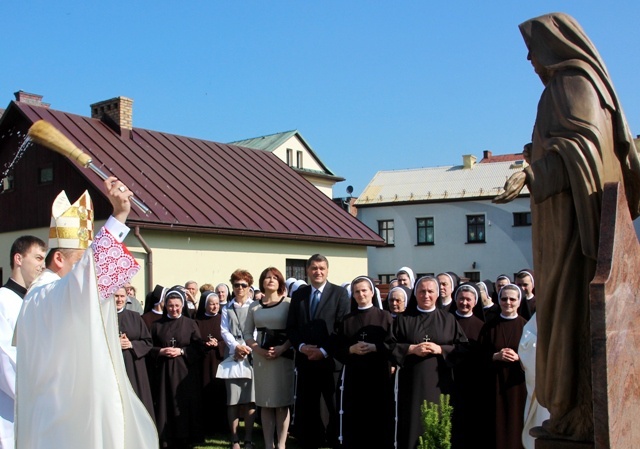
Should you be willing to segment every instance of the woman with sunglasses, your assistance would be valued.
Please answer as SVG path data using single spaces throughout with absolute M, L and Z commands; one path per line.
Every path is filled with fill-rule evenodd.
M 492 401 L 490 401 L 494 414 L 485 413 L 485 416 L 495 416 L 495 449 L 522 449 L 522 433 L 524 421 L 524 412 L 527 393 L 524 374 L 517 351 L 526 320 L 517 314 L 522 298 L 522 290 L 514 284 L 508 284 L 501 289 L 498 295 L 501 312 L 499 316 L 484 325 L 480 338 L 481 344 L 490 367 L 488 374 L 493 380 L 490 386 L 493 390 Z
M 221 329 L 222 336 L 227 346 L 226 358 L 231 355 L 237 360 L 250 359 L 252 350 L 246 343 L 243 337 L 245 330 L 249 308 L 253 302 L 250 298 L 250 292 L 249 288 L 253 283 L 253 276 L 247 270 L 237 269 L 232 273 L 230 280 L 233 290 L 234 296 L 222 310 Z M 245 429 L 244 448 L 253 449 L 252 434 L 255 415 L 255 395 L 252 370 L 252 378 L 226 379 L 227 401 L 227 414 L 231 435 L 232 449 L 240 449 L 238 430 L 240 417 L 244 417 Z

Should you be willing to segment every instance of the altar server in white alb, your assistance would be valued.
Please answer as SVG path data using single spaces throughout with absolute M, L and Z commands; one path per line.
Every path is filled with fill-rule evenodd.
M 15 326 L 27 289 L 40 274 L 44 268 L 46 245 L 40 238 L 29 235 L 24 235 L 15 240 L 10 251 L 10 265 L 11 271 L 10 278 L 0 290 L 0 449 L 14 448 L 14 417 L 16 349 L 12 344 Z
M 159 447 L 154 423 L 128 381 L 120 348 L 116 310 L 112 295 L 120 287 L 131 280 L 140 267 L 122 243 L 130 229 L 124 224 L 129 214 L 131 192 L 113 176 L 104 181 L 105 193 L 113 207 L 113 214 L 93 239 L 93 211 L 90 197 L 87 191 L 72 206 L 63 191 L 53 203 L 49 245 L 45 271 L 33 284 L 25 297 L 16 328 L 17 360 L 16 403 L 16 445 L 18 449 L 80 448 L 149 449 Z

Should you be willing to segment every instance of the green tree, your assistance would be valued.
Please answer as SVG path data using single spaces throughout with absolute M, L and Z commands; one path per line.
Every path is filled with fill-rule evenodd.
M 450 404 L 450 395 L 440 394 L 440 405 L 425 400 L 421 406 L 421 412 L 424 428 L 423 436 L 419 437 L 419 442 L 418 449 L 451 449 L 451 417 L 453 412 L 453 408 Z

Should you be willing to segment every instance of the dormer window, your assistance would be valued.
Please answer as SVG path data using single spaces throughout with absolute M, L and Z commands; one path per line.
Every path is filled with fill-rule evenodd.
M 302 169 L 303 167 L 303 152 L 301 151 L 297 151 L 296 166 L 297 168 Z

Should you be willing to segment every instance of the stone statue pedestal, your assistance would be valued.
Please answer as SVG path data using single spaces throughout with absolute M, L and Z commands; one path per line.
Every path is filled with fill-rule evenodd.
M 590 298 L 592 357 L 592 378 L 594 413 L 594 443 L 581 443 L 563 440 L 536 439 L 536 449 L 628 449 L 640 447 L 640 357 L 637 353 L 640 349 L 640 246 L 629 211 L 623 187 L 618 183 L 607 183 L 604 188 L 597 267 L 595 276 L 590 285 Z
M 637 354 L 640 347 L 640 246 L 630 215 L 623 187 L 618 183 L 607 183 L 604 190 L 598 259 L 595 277 L 590 286 L 592 357 L 592 377 L 594 409 L 594 449 L 624 449 L 640 447 L 640 359 Z
M 575 442 L 566 440 L 544 439 L 537 439 L 535 443 L 535 448 L 538 449 L 594 449 L 593 443 Z

